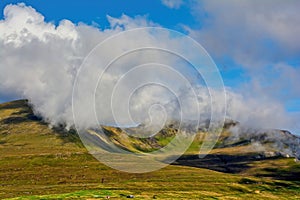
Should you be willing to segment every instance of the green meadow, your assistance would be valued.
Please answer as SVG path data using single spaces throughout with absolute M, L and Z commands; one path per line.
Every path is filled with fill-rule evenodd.
M 35 116 L 27 105 L 26 100 L 0 104 L 0 199 L 101 199 L 109 197 L 113 199 L 127 199 L 128 195 L 133 195 L 135 199 L 244 199 L 248 198 L 255 199 L 300 199 L 300 164 L 292 158 L 279 158 L 251 161 L 243 163 L 243 170 L 231 173 L 218 171 L 208 166 L 189 165 L 190 159 L 180 161 L 154 172 L 141 174 L 133 174 L 117 171 L 102 164 L 87 152 L 74 131 L 67 132 L 60 128 L 51 129 L 43 122 Z M 213 149 L 212 154 L 221 153 L 231 155 L 238 154 L 242 147 L 231 147 L 233 148 Z M 194 142 L 190 150 L 185 156 L 194 156 Z M 164 145 L 169 139 L 165 138 L 158 142 Z

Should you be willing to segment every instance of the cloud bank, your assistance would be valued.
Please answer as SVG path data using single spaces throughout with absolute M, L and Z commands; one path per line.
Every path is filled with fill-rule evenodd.
M 296 0 L 284 1 L 278 0 L 254 1 L 243 0 L 239 1 L 235 0 L 224 1 L 210 0 L 203 0 L 199 1 L 189 1 L 189 6 L 192 14 L 201 25 L 200 29 L 195 29 L 187 28 L 191 36 L 201 43 L 221 65 L 228 65 L 228 58 L 233 66 L 228 66 L 228 70 L 236 68 L 242 69 L 247 80 L 245 81 L 240 78 L 240 82 L 244 84 L 242 87 L 235 86 L 243 96 L 256 96 L 265 101 L 276 102 L 287 107 L 291 101 L 295 101 L 299 102 L 300 96 L 300 88 L 298 82 L 300 78 L 300 64 L 299 60 L 300 50 L 300 43 L 299 39 L 300 31 L 298 24 L 300 23 L 300 16 L 298 9 L 300 6 L 300 2 Z M 295 119 L 294 126 L 297 126 L 297 121 L 300 117 L 299 111 L 293 113 Z
M 238 1 L 238 0 L 221 1 L 213 0 L 194 1 L 191 7 L 191 11 L 198 20 L 201 20 L 203 24 L 201 30 L 191 30 L 191 34 L 195 37 L 199 39 L 206 48 L 217 56 L 229 55 L 238 63 L 250 68 L 259 67 L 263 64 L 275 63 L 279 62 L 286 61 L 290 58 L 294 58 L 299 56 L 300 48 L 300 41 L 299 37 L 300 29 L 298 25 L 300 22 L 300 13 L 297 11 L 300 6 L 300 2 L 296 0 L 285 1 L 277 0 L 271 0 L 261 1 L 255 0 L 251 1 L 245 0 Z
M 75 24 L 67 20 L 62 20 L 57 26 L 52 23 L 45 21 L 43 15 L 37 12 L 34 8 L 21 4 L 6 6 L 4 10 L 4 19 L 0 21 L 0 96 L 6 96 L 10 95 L 21 98 L 27 98 L 33 106 L 35 113 L 40 115 L 52 125 L 65 124 L 68 128 L 74 125 L 72 110 L 72 91 L 76 75 L 84 59 L 95 46 L 109 37 L 122 31 L 145 26 L 159 26 L 141 17 L 131 18 L 125 15 L 120 18 L 107 17 L 111 27 L 107 29 L 101 29 L 83 24 Z M 288 117 L 281 102 L 258 96 L 245 96 L 234 92 L 228 87 L 227 92 L 227 117 L 237 120 L 248 126 L 255 127 L 293 129 L 296 118 Z M 164 120 L 164 115 L 171 116 L 176 116 L 176 112 L 180 109 L 172 93 L 160 87 L 153 86 L 140 89 L 133 95 L 131 103 L 131 112 L 135 113 L 132 122 L 139 123 L 150 121 L 151 116 L 157 116 L 160 122 Z M 216 91 L 214 103 L 212 102 L 209 94 L 202 84 L 193 83 L 193 88 L 197 97 L 197 102 L 191 101 L 189 97 L 190 90 L 183 90 L 175 84 L 177 95 L 184 99 L 186 109 L 190 111 L 189 115 L 192 121 L 200 116 L 192 115 L 196 105 L 200 108 L 202 116 L 209 116 L 211 104 L 217 107 L 223 96 Z M 97 94 L 99 98 L 106 97 L 111 93 L 112 87 L 111 83 L 116 83 L 124 72 L 127 72 L 130 66 L 149 62 L 149 54 L 136 54 L 123 59 L 107 72 L 103 78 L 103 86 Z M 158 39 L 146 32 L 131 39 L 125 38 L 121 43 L 124 47 L 120 49 L 113 48 L 120 45 L 112 43 L 110 47 L 102 50 L 108 57 L 117 51 L 124 51 L 136 42 L 147 40 L 151 44 L 159 43 L 166 46 L 171 44 L 182 50 L 184 46 L 179 40 L 162 35 Z M 79 124 L 81 128 L 90 128 L 97 125 L 96 121 L 91 121 L 89 117 L 94 112 L 86 108 L 90 107 L 89 89 L 81 88 L 82 93 L 88 93 L 78 100 L 83 110 L 78 110 L 81 116 Z M 167 64 L 179 71 L 190 80 L 196 79 L 193 70 L 182 71 L 180 67 L 188 65 L 179 62 L 171 56 L 150 51 L 151 59 L 162 60 Z M 162 67 L 156 73 L 132 74 L 133 81 L 140 77 L 162 81 L 168 76 L 171 83 L 178 81 L 178 76 L 171 76 Z M 97 109 L 97 114 L 101 121 L 109 125 L 113 121 L 109 105 L 101 103 Z M 93 68 L 83 76 L 83 81 L 90 82 L 98 77 L 97 68 Z M 120 91 L 126 92 L 135 82 L 123 82 Z M 114 102 L 123 102 L 123 97 L 120 93 L 114 97 Z M 163 113 L 160 107 L 155 106 L 149 111 L 149 106 L 157 104 L 165 105 Z M 115 111 L 121 114 L 126 112 L 117 106 Z M 125 117 L 121 125 L 132 123 Z M 291 48 L 299 48 L 295 45 L 291 44 Z M 99 68 L 103 67 L 99 62 Z M 147 112 L 150 112 L 150 118 Z

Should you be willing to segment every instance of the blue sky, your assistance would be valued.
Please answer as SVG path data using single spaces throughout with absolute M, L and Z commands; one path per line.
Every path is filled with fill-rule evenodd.
M 8 0 L 0 1 L 0 9 L 2 10 L 7 4 L 12 3 L 24 2 L 25 3 L 32 6 L 44 15 L 47 21 L 53 21 L 56 23 L 63 19 L 68 19 L 74 22 L 83 22 L 91 25 L 93 21 L 97 23 L 102 27 L 105 27 L 109 25 L 106 19 L 106 15 L 109 15 L 113 17 L 119 17 L 123 14 L 133 17 L 137 15 L 147 16 L 151 20 L 158 23 L 167 28 L 177 29 L 181 29 L 179 24 L 187 24 L 198 27 L 199 23 L 196 23 L 188 7 L 184 6 L 178 9 L 170 9 L 162 4 L 159 0 L 142 0 L 144 1 L 136 0 L 113 0 L 109 1 L 103 0 L 91 0 L 85 1 L 81 0 L 75 1 L 49 0 L 38 1 L 36 0 L 25 0 L 21 1 L 15 0 L 14 1 Z M 3 18 L 3 14 L 2 12 L 1 18 Z
M 102 30 L 110 28 L 107 15 L 118 19 L 124 14 L 132 18 L 140 15 L 146 20 L 156 23 L 163 27 L 176 30 L 187 34 L 203 45 L 208 52 L 216 62 L 224 79 L 225 86 L 246 96 L 252 95 L 261 97 L 267 101 L 273 101 L 283 106 L 287 113 L 300 113 L 300 87 L 298 83 L 300 79 L 300 31 L 299 27 L 300 15 L 297 9 L 300 5 L 298 0 L 292 0 L 287 3 L 283 0 L 267 0 L 263 2 L 242 0 L 238 3 L 231 0 L 227 1 L 205 0 L 196 1 L 192 0 L 185 1 L 181 0 L 142 0 L 89 0 L 85 1 L 45 0 L 41 1 L 33 0 L 1 0 L 0 5 L 1 11 L 9 4 L 24 2 L 27 6 L 31 6 L 44 16 L 46 22 L 51 22 L 58 25 L 61 20 L 67 19 L 76 24 L 82 22 L 89 25 L 97 27 Z M 0 101 L 6 101 L 16 97 L 8 93 L 0 93 Z M 3 12 L 1 12 L 0 18 L 4 19 Z
M 104 29 L 110 26 L 106 16 L 119 17 L 123 14 L 133 17 L 139 15 L 144 16 L 148 19 L 164 27 L 185 33 L 186 31 L 183 26 L 188 26 L 197 29 L 201 28 L 202 23 L 192 13 L 190 8 L 187 4 L 183 4 L 180 8 L 175 9 L 171 9 L 165 5 L 159 0 L 126 0 L 128 1 L 120 0 L 113 0 L 109 1 L 103 0 L 75 1 L 69 2 L 71 1 L 53 0 L 45 0 L 41 1 L 31 0 L 5 0 L 0 2 L 0 10 L 2 10 L 9 4 L 14 4 L 22 2 L 29 6 L 31 6 L 44 15 L 46 21 L 58 24 L 62 19 L 67 19 L 75 23 L 80 23 L 82 22 L 91 25 L 98 24 L 100 29 Z M 243 82 L 247 81 L 247 76 L 242 68 L 238 67 L 233 67 L 234 62 L 229 58 L 225 58 L 224 61 L 218 63 L 225 82 L 227 86 L 233 87 Z M 3 19 L 3 12 L 1 12 L 0 18 Z

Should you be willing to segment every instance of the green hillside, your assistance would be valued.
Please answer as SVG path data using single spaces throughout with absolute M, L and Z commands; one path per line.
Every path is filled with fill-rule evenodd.
M 142 174 L 129 174 L 112 169 L 102 164 L 90 155 L 83 146 L 74 131 L 67 132 L 61 128 L 50 129 L 47 124 L 35 116 L 25 100 L 0 104 L 0 198 L 33 199 L 100 199 L 109 196 L 113 199 L 126 199 L 128 195 L 134 195 L 135 199 L 243 199 L 247 198 L 258 199 L 300 199 L 300 164 L 292 158 L 285 158 L 281 156 L 257 157 L 262 152 L 254 152 L 252 148 L 249 148 L 249 144 L 226 146 L 219 142 L 221 148 L 216 148 L 205 158 L 200 160 L 195 154 L 201 139 L 200 135 L 195 141 L 189 151 L 174 164 L 158 171 Z M 127 139 L 119 140 L 121 131 L 112 127 L 105 127 L 108 133 L 115 142 L 127 149 L 134 151 L 150 151 L 167 143 L 172 134 L 161 136 L 154 142 Z M 227 133 L 223 132 L 221 140 L 225 138 Z

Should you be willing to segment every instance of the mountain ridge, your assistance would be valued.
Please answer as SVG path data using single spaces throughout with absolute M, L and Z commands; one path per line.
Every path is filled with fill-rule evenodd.
M 21 197 L 20 199 L 57 199 L 60 193 L 64 193 L 74 199 L 95 198 L 96 194 L 103 198 L 107 195 L 116 198 L 124 198 L 128 195 L 133 194 L 139 199 L 151 198 L 156 195 L 160 198 L 169 199 L 185 199 L 187 194 L 190 198 L 209 198 L 214 197 L 227 198 L 246 198 L 255 195 L 257 199 L 272 199 L 278 197 L 295 199 L 299 194 L 300 163 L 293 160 L 295 159 L 276 155 L 258 158 L 257 156 L 266 151 L 259 152 L 250 145 L 244 145 L 224 146 L 221 141 L 205 158 L 199 159 L 199 142 L 202 138 L 201 134 L 196 135 L 196 139 L 191 145 L 190 149 L 173 164 L 155 172 L 143 174 L 130 174 L 112 169 L 102 164 L 97 160 L 84 148 L 75 130 L 66 131 L 63 127 L 51 127 L 40 118 L 35 116 L 25 100 L 0 104 L 0 198 Z M 106 127 L 115 140 L 127 150 L 131 146 L 133 151 L 153 150 L 154 145 L 149 143 L 144 147 L 145 143 L 132 145 L 135 140 L 118 140 L 118 135 L 114 131 L 123 132 L 120 128 Z M 155 142 L 161 145 L 156 148 L 167 145 L 173 134 L 165 129 L 165 138 L 161 137 Z M 224 132 L 220 135 L 223 142 L 228 133 Z M 49 195 L 47 196 L 33 196 L 31 195 Z M 73 192 L 81 190 L 83 192 Z

